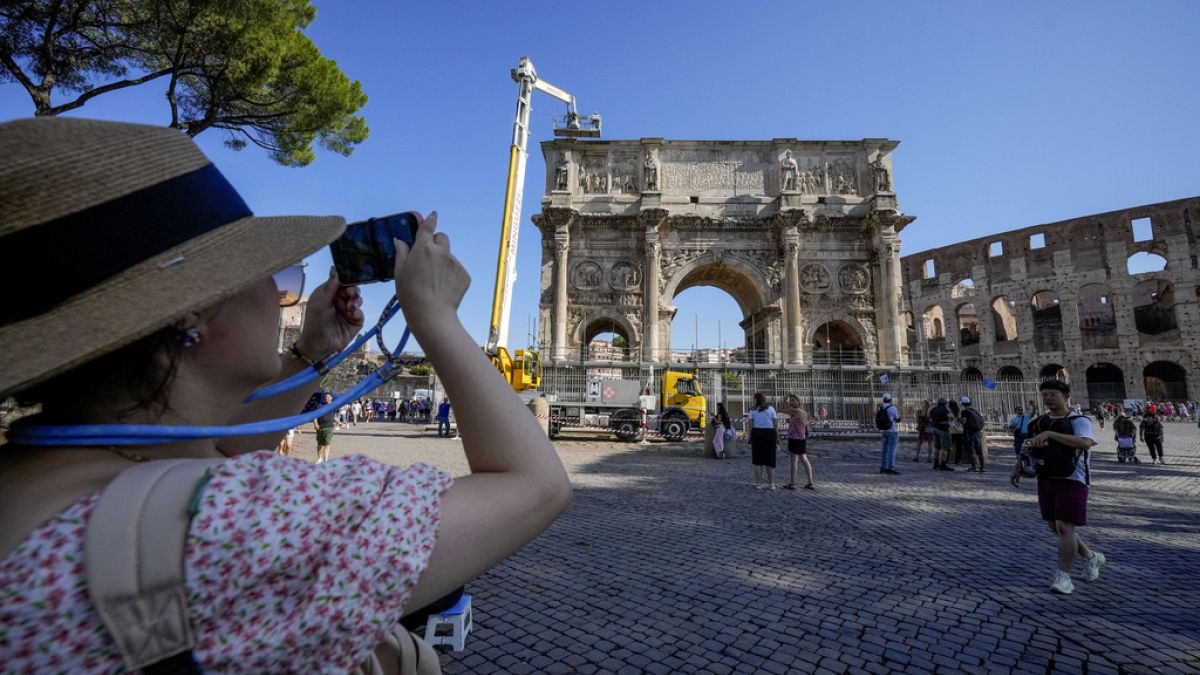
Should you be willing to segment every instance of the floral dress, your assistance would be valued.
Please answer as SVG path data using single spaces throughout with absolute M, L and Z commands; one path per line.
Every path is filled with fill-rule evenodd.
M 377 463 L 357 455 L 318 465 L 258 451 L 221 463 L 205 486 L 187 537 L 184 563 L 190 619 L 196 641 L 195 658 L 205 672 L 346 672 L 359 663 L 400 617 L 411 590 L 427 564 L 437 536 L 441 493 L 451 485 L 451 477 L 423 463 L 405 469 Z M 113 673 L 124 671 L 120 654 L 89 599 L 84 572 L 84 536 L 89 517 L 99 498 L 98 493 L 83 498 L 39 526 L 0 563 L 0 671 L 7 673 Z

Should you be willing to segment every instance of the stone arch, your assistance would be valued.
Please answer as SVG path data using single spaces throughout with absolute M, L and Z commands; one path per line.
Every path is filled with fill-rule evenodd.
M 1000 368 L 997 374 L 997 381 L 1023 381 L 1024 377 L 1023 373 L 1019 367 L 1008 365 Z
M 1156 400 L 1184 401 L 1189 399 L 1186 377 L 1186 370 L 1175 362 L 1159 360 L 1146 365 L 1143 370 L 1145 389 L 1147 397 Z
M 1032 310 L 1034 329 L 1033 334 L 1035 350 L 1040 351 L 1063 351 L 1063 324 L 1059 296 L 1052 290 L 1047 289 L 1036 292 L 1030 300 Z
M 959 305 L 956 309 L 956 320 L 960 345 L 964 347 L 978 344 L 980 340 L 980 330 L 978 312 L 973 302 L 967 302 Z
M 1127 396 L 1124 374 L 1120 368 L 1112 363 L 1099 362 L 1088 367 L 1085 373 L 1087 388 L 1088 402 L 1095 403 L 1113 401 L 1123 401 Z
M 1091 283 L 1081 287 L 1078 294 L 1078 311 L 1082 345 L 1083 350 L 1110 349 L 1119 349 L 1114 297 L 1111 289 L 1106 283 Z
M 679 294 L 693 287 L 710 286 L 723 291 L 733 298 L 742 314 L 740 325 L 744 332 L 744 343 L 753 362 L 769 362 L 783 354 L 774 353 L 773 346 L 781 346 L 782 323 L 778 311 L 763 311 L 771 305 L 775 288 L 770 279 L 754 264 L 737 256 L 710 251 L 672 270 L 661 295 L 673 302 L 659 304 L 669 308 Z M 659 328 L 660 344 L 670 345 L 672 332 L 669 322 Z
M 868 352 L 866 337 L 869 333 L 855 320 L 850 317 L 840 316 L 812 322 L 809 328 L 806 342 L 810 347 L 812 354 L 812 362 L 820 364 L 860 364 L 866 362 Z
M 983 380 L 983 373 L 976 367 L 969 366 L 962 369 L 960 373 L 960 379 L 965 382 L 978 382 Z
M 724 291 L 733 297 L 745 317 L 768 304 L 773 286 L 762 272 L 752 264 L 739 258 L 710 251 L 682 265 L 673 271 L 667 280 L 661 296 L 669 301 L 683 291 L 696 286 L 712 286 Z
M 1039 380 L 1047 380 L 1057 379 L 1065 382 L 1070 383 L 1070 378 L 1068 370 L 1062 365 L 1055 363 L 1051 363 L 1043 366 L 1039 371 Z
M 1018 340 L 1018 327 L 1015 309 L 1015 301 L 1001 295 L 994 298 L 991 304 L 991 309 L 996 342 L 1009 342 Z
M 1136 328 L 1143 336 L 1160 336 L 1164 338 L 1178 338 L 1178 327 L 1175 309 L 1176 302 L 1173 284 L 1165 279 L 1155 278 L 1141 281 L 1134 286 L 1132 301 Z
M 945 321 L 944 312 L 941 306 L 937 304 L 932 304 L 923 311 L 922 318 L 924 330 L 924 335 L 926 342 L 940 342 L 945 340 Z
M 640 337 L 636 329 L 629 319 L 620 312 L 610 309 L 596 309 L 583 317 L 571 338 L 581 353 L 585 357 L 590 341 L 596 336 L 605 333 L 611 332 L 624 338 L 628 345 L 626 353 L 632 355 L 636 355 L 641 344 Z
M 1151 250 L 1134 252 L 1127 259 L 1127 272 L 1131 275 L 1160 272 L 1166 269 L 1168 265 L 1167 258 L 1158 252 Z
M 973 296 L 976 288 L 974 280 L 970 277 L 964 277 L 955 282 L 951 289 L 951 296 L 954 300 Z

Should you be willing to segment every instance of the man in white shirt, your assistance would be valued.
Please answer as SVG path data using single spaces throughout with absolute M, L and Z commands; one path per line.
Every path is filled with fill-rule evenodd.
M 1072 413 L 1069 408 L 1070 386 L 1064 382 L 1049 379 L 1039 386 L 1044 406 L 1050 412 L 1029 424 L 1029 436 L 1024 445 L 1038 460 L 1038 500 L 1042 518 L 1058 537 L 1059 566 L 1051 586 L 1052 593 L 1069 594 L 1075 589 L 1070 575 L 1077 557 L 1084 560 L 1084 580 L 1096 581 L 1105 562 L 1105 556 L 1088 548 L 1076 532 L 1076 528 L 1086 525 L 1086 509 L 1090 476 L 1090 449 L 1096 442 L 1091 421 L 1088 417 Z M 1019 459 L 1010 476 L 1012 485 L 1019 487 L 1021 476 L 1021 463 Z

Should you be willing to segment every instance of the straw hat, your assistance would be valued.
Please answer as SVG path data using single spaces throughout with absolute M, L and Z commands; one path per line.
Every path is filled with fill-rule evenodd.
M 0 124 L 0 286 L 6 295 L 0 306 L 0 396 L 19 391 L 146 336 L 192 311 L 208 307 L 316 251 L 338 237 L 345 226 L 341 217 L 254 217 L 238 195 L 188 136 L 171 128 L 66 118 L 37 118 Z

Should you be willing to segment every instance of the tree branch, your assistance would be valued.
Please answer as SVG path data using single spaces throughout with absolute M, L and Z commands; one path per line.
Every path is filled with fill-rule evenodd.
M 83 106 L 87 101 L 96 96 L 116 90 L 138 85 L 171 73 L 172 69 L 168 68 L 153 72 L 138 78 L 117 81 L 85 92 L 71 102 L 49 108 L 43 115 L 56 115 Z
M 11 53 L 6 50 L 0 52 L 0 59 L 8 70 L 36 101 L 36 97 L 37 87 L 21 69 L 12 57 Z

